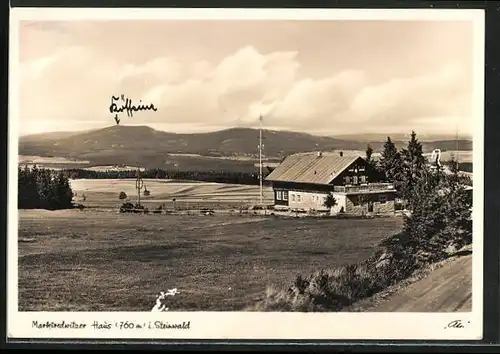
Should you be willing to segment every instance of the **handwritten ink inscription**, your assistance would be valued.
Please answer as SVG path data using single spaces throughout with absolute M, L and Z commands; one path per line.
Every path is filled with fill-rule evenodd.
M 465 323 L 460 320 L 454 320 L 447 324 L 448 325 L 444 328 L 456 328 L 454 329 L 461 328 L 465 328 Z M 467 324 L 470 324 L 470 321 L 467 321 Z
M 115 113 L 114 119 L 117 124 L 121 123 L 120 122 L 119 115 L 125 111 L 129 118 L 133 117 L 133 113 L 139 111 L 157 111 L 157 108 L 151 103 L 147 105 L 143 104 L 141 99 L 137 105 L 132 104 L 132 99 L 126 98 L 123 94 L 119 97 L 112 95 L 111 99 L 111 103 L 109 107 L 110 113 Z

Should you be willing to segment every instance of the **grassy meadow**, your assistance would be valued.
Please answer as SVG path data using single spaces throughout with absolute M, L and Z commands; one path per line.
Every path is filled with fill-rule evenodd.
M 151 194 L 147 197 L 141 194 L 141 203 L 151 210 L 164 202 L 167 208 L 172 208 L 174 197 L 176 207 L 187 207 L 236 208 L 257 204 L 260 198 L 259 194 L 260 190 L 259 186 L 255 186 L 198 182 L 164 180 L 154 179 L 144 179 L 144 184 Z M 117 209 L 125 201 L 118 199 L 121 191 L 126 193 L 129 201 L 137 202 L 137 192 L 134 179 L 77 179 L 70 181 L 72 189 L 76 192 L 76 202 L 92 208 L 110 208 Z M 272 204 L 273 200 L 273 192 L 271 187 L 264 187 L 264 202 Z
M 229 311 L 242 310 L 262 298 L 268 285 L 288 285 L 300 274 L 307 274 L 321 269 L 358 262 L 370 256 L 380 241 L 401 229 L 402 220 L 395 217 L 363 220 L 341 219 L 290 219 L 256 216 L 237 216 L 219 215 L 207 216 L 123 214 L 86 209 L 58 211 L 19 210 L 19 311 L 151 311 L 158 293 L 175 287 L 181 292 L 169 301 L 170 311 Z

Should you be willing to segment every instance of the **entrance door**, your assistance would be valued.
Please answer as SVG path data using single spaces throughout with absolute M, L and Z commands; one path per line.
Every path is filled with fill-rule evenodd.
M 373 212 L 373 203 L 374 202 L 370 201 L 368 203 L 368 212 L 371 213 Z

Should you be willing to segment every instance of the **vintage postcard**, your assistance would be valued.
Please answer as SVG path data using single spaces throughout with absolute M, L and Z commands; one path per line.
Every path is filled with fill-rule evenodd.
M 483 223 L 484 12 L 479 10 L 125 9 L 12 9 L 10 27 L 8 290 L 8 334 L 10 338 L 216 339 L 225 340 L 481 339 L 482 335 L 483 291 Z

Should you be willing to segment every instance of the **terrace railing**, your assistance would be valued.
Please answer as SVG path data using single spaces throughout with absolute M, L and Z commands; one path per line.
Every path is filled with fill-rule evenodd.
M 334 186 L 334 192 L 348 193 L 365 192 L 385 191 L 389 191 L 394 190 L 393 184 L 389 183 L 371 183 L 367 184 L 348 186 Z

